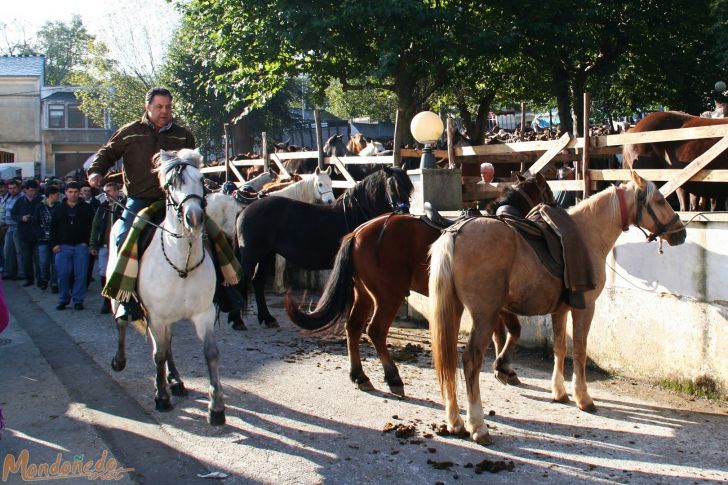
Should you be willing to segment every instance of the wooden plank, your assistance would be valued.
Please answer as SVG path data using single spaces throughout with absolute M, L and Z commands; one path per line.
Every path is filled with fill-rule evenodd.
M 301 151 L 299 152 L 276 152 L 281 159 L 302 159 L 317 158 L 319 152 L 315 151 Z
M 279 169 L 281 176 L 283 180 L 291 179 L 291 175 L 281 161 L 276 153 L 271 153 L 270 155 L 272 158 L 274 162 Z
M 246 181 L 244 177 L 235 165 L 231 163 L 229 166 L 230 169 L 233 173 L 238 179 L 238 182 L 242 182 L 241 183 Z
M 336 180 L 332 180 L 332 187 L 335 188 L 342 188 L 347 189 L 355 186 L 356 184 L 355 182 L 353 183 L 349 181 Z
M 548 183 L 552 191 L 576 191 L 581 192 L 583 189 L 583 181 L 579 180 L 549 180 Z
M 225 172 L 227 168 L 223 165 L 219 166 L 214 166 L 202 167 L 200 170 L 201 173 L 214 173 Z
M 346 169 L 343 163 L 335 156 L 331 156 L 330 160 L 340 171 L 346 180 L 352 184 L 356 184 L 356 180 L 352 177 Z
M 592 146 L 610 146 L 630 144 L 647 143 L 691 139 L 714 138 L 722 138 L 728 135 L 728 124 L 723 125 L 715 125 L 700 127 L 675 129 L 636 133 L 628 133 L 617 135 L 611 135 L 596 137 L 592 138 Z
M 453 125 L 452 118 L 448 116 L 447 121 L 446 129 L 447 139 L 448 168 L 454 168 L 455 166 L 454 138 L 454 131 L 455 129 Z
M 702 168 L 706 166 L 722 153 L 728 148 L 728 136 L 727 135 L 700 156 L 694 160 L 675 177 L 660 188 L 661 193 L 665 196 L 669 195 L 699 172 Z
M 261 159 L 244 159 L 240 160 L 233 160 L 229 163 L 232 165 L 239 166 L 237 167 L 246 166 L 263 166 L 263 160 Z
M 264 172 L 269 171 L 269 158 L 267 140 L 267 132 L 262 132 L 261 142 L 263 165 Z
M 601 180 L 614 181 L 621 181 L 630 180 L 630 170 L 626 169 L 616 169 L 612 170 L 590 170 L 590 176 L 593 181 Z M 681 171 L 680 169 L 639 169 L 635 171 L 642 177 L 651 181 L 668 181 L 675 177 L 675 174 Z M 696 182 L 728 182 L 728 170 L 702 170 L 689 180 Z
M 394 159 L 393 156 L 347 156 L 345 157 L 338 157 L 336 158 L 345 165 L 357 165 L 380 164 L 385 164 L 390 165 L 394 163 Z M 330 160 L 332 157 L 328 157 L 324 160 Z
M 564 133 L 558 140 L 550 142 L 553 145 L 528 169 L 526 173 L 532 176 L 538 173 L 550 163 L 551 163 L 553 158 L 557 155 L 570 143 L 571 139 L 569 133 Z

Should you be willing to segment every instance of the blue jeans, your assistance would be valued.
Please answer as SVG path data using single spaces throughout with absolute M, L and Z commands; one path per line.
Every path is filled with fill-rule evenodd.
M 122 216 L 121 229 L 117 236 L 116 240 L 117 248 L 120 248 L 132 226 L 135 219 L 135 215 L 145 208 L 149 207 L 157 199 L 143 198 L 137 198 L 129 196 L 127 199 L 126 208 L 123 212 Z
M 59 303 L 66 304 L 72 301 L 75 304 L 82 304 L 84 300 L 87 288 L 86 281 L 86 277 L 88 268 L 89 256 L 88 246 L 84 244 L 79 244 L 75 245 L 60 245 L 61 249 L 55 256 L 56 269 L 58 274 L 59 296 Z M 74 277 L 74 281 L 72 293 L 70 287 L 70 278 L 72 273 Z
M 57 275 L 56 275 L 54 259 L 51 246 L 47 243 L 39 243 L 38 248 L 39 282 L 41 284 L 57 281 Z
M 17 225 L 9 225 L 6 233 L 3 250 L 4 254 L 5 264 L 3 274 L 8 277 L 19 277 L 24 276 L 22 273 L 23 269 L 21 259 L 20 241 L 17 231 Z
M 98 249 L 98 254 L 97 258 L 98 264 L 98 271 L 100 278 L 106 278 L 106 268 L 108 263 L 109 253 L 109 248 L 105 246 Z

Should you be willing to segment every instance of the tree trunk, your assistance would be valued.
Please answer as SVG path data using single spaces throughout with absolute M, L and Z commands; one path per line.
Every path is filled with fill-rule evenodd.
M 583 136 L 582 132 L 584 119 L 583 112 L 583 102 L 584 90 L 586 79 L 586 73 L 582 71 L 577 71 L 572 79 L 572 83 L 571 88 L 574 111 L 576 119 L 576 126 L 574 126 L 574 137 Z
M 573 121 L 571 113 L 571 108 L 569 86 L 569 76 L 567 71 L 559 64 L 552 65 L 553 87 L 553 93 L 557 100 L 557 105 L 562 133 L 568 132 L 573 133 Z

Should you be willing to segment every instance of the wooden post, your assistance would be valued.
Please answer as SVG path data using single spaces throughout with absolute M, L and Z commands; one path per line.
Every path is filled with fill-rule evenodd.
M 525 128 L 526 108 L 526 104 L 523 100 L 521 103 L 520 130 L 521 135 L 522 137 L 525 132 Z M 526 164 L 522 162 L 520 166 L 520 171 L 521 173 L 525 172 L 526 168 Z
M 586 199 L 590 194 L 589 160 L 590 150 L 590 130 L 589 124 L 590 102 L 590 94 L 586 91 L 583 96 L 583 132 L 584 146 L 582 156 L 582 164 L 583 192 L 583 198 Z
M 316 134 L 316 142 L 318 153 L 318 166 L 319 170 L 324 170 L 324 156 L 322 135 L 322 131 L 320 113 L 319 109 L 314 109 L 315 130 Z
M 224 158 L 225 162 L 225 181 L 227 182 L 229 179 L 229 171 L 230 173 L 229 164 L 230 153 L 229 148 L 229 124 L 225 122 L 224 127 L 224 148 L 225 154 Z
M 447 145 L 448 163 L 448 168 L 455 168 L 454 138 L 454 127 L 452 122 L 452 118 L 448 116 L 446 122 Z
M 393 147 L 393 163 L 395 167 L 402 167 L 402 162 L 401 151 L 402 139 L 401 141 L 402 136 L 400 132 L 400 125 L 403 121 L 403 110 L 398 108 L 396 112 L 394 132 Z
M 263 163 L 263 171 L 268 173 L 269 169 L 269 160 L 267 140 L 267 133 L 262 131 L 261 144 L 261 148 Z

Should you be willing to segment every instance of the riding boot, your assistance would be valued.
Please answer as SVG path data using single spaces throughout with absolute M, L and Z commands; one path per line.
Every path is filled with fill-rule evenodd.
M 103 300 L 102 305 L 100 309 L 100 314 L 109 314 L 111 311 L 111 302 L 109 298 L 104 297 Z M 107 278 L 104 277 L 100 278 L 100 285 L 102 290 L 106 283 L 106 279 Z

